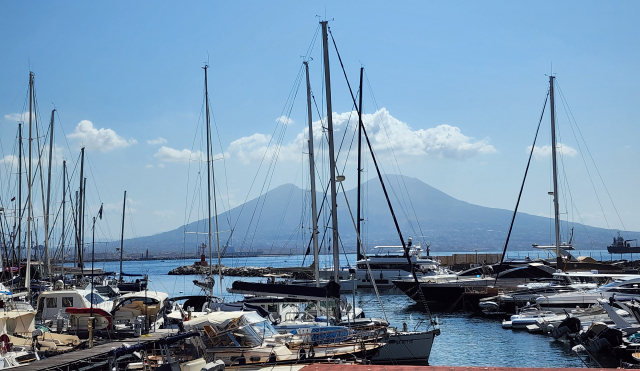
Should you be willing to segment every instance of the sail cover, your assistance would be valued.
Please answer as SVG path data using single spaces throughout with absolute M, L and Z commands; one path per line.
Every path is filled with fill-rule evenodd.
M 239 281 L 234 281 L 228 292 L 247 295 L 284 297 L 291 298 L 299 298 L 313 300 L 340 299 L 340 285 L 332 281 L 328 282 L 326 286 L 322 287 L 305 286 L 289 284 L 258 283 Z

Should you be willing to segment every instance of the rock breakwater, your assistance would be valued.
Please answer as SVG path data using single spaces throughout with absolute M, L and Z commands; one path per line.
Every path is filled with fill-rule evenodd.
M 285 278 L 291 278 L 302 279 L 309 278 L 307 272 L 288 272 L 282 268 L 262 267 L 231 267 L 221 266 L 222 275 L 225 276 L 248 277 L 263 277 L 270 274 L 277 274 Z M 207 275 L 210 269 L 209 266 L 189 265 L 187 266 L 180 266 L 168 272 L 168 275 Z M 219 270 L 218 264 L 212 267 L 213 274 L 218 274 Z

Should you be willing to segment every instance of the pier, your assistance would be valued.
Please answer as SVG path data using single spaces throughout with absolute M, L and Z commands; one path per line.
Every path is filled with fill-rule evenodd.
M 173 332 L 156 332 L 136 338 L 130 338 L 116 341 L 112 341 L 101 344 L 89 349 L 75 351 L 47 358 L 21 366 L 20 370 L 27 371 L 50 370 L 70 371 L 74 370 L 109 369 L 108 365 L 111 361 L 115 361 L 114 356 L 110 354 L 112 350 L 119 348 L 126 344 L 129 346 L 146 345 L 152 345 L 168 335 L 173 335 Z

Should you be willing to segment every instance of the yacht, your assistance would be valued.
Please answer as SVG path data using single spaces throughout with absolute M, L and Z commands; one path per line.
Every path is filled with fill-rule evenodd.
M 341 267 L 339 273 L 341 280 L 348 281 L 354 279 L 350 276 L 354 273 L 357 288 L 373 288 L 374 284 L 381 289 L 394 288 L 393 280 L 406 280 L 413 279 L 411 265 L 419 278 L 424 277 L 429 277 L 450 278 L 455 277 L 455 273 L 441 267 L 438 261 L 420 255 L 425 251 L 418 245 L 412 246 L 410 237 L 408 243 L 409 247 L 408 253 L 411 263 L 410 265 L 408 261 L 402 246 L 375 246 L 372 254 L 357 261 L 355 267 Z M 321 273 L 327 277 L 334 272 L 332 270 L 323 270 Z
M 564 309 L 570 309 L 579 306 L 583 308 L 595 304 L 600 299 L 605 299 L 614 298 L 619 301 L 640 300 L 640 279 L 637 275 L 627 279 L 619 278 L 609 283 L 592 290 L 573 292 L 562 293 L 548 296 L 541 296 L 536 299 L 536 303 L 545 308 L 560 311 Z

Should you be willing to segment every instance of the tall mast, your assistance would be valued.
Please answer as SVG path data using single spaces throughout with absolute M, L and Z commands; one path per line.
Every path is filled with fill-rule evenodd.
M 557 269 L 562 269 L 562 257 L 560 251 L 560 227 L 558 194 L 557 177 L 557 165 L 556 146 L 555 115 L 554 92 L 554 76 L 549 76 L 550 90 L 551 125 L 552 147 L 553 178 L 553 191 L 554 209 L 556 250 L 557 260 Z
M 206 129 L 207 151 L 207 173 L 208 199 L 208 225 L 209 259 L 209 276 L 212 276 L 212 230 L 211 197 L 211 170 L 210 147 L 210 119 L 208 93 L 208 86 L 207 73 L 208 65 L 205 65 L 203 68 L 205 72 L 205 95 L 206 117 Z
M 363 259 L 361 240 L 361 175 L 362 171 L 361 158 L 361 150 L 362 128 L 363 124 L 362 120 L 363 80 L 363 72 L 364 68 L 361 66 L 360 73 L 359 95 L 358 116 L 359 120 L 358 133 L 358 153 L 357 190 L 357 260 Z
M 74 216 L 74 221 L 75 235 L 76 233 L 75 240 L 75 263 L 78 268 L 80 266 L 79 253 L 79 244 L 78 233 L 79 227 L 78 223 L 79 215 L 79 206 L 78 208 L 79 200 L 79 193 L 76 189 L 75 194 L 75 209 L 73 210 Z M 73 202 L 72 204 L 72 208 L 74 206 Z
M 47 192 L 45 215 L 44 216 L 45 247 L 45 256 L 46 270 L 47 276 L 51 277 L 51 270 L 49 250 L 49 224 L 50 202 L 51 175 L 52 161 L 53 140 L 54 134 L 54 116 L 56 111 L 54 108 L 51 113 L 50 128 L 50 142 L 49 146 L 48 169 Z
M 327 128 L 330 162 L 331 207 L 332 219 L 333 258 L 334 272 L 333 276 L 334 282 L 339 283 L 339 245 L 337 211 L 337 199 L 336 184 L 335 163 L 332 116 L 330 73 L 328 45 L 328 38 L 327 27 L 328 21 L 321 21 L 323 40 L 324 64 L 326 99 L 327 123 Z
M 83 251 L 82 243 L 82 239 L 83 219 L 83 211 L 81 206 L 83 203 L 83 183 L 84 159 L 85 149 L 83 146 L 81 150 L 80 176 L 79 177 L 80 181 L 79 188 L 79 194 L 76 206 L 77 216 L 76 242 L 77 252 L 77 260 L 78 268 L 84 269 L 82 249 Z
M 123 242 L 124 238 L 125 218 L 125 217 L 126 195 L 127 191 L 125 189 L 124 194 L 123 208 L 122 225 L 121 239 L 120 254 L 120 282 L 122 282 L 122 278 L 123 270 L 122 266 L 123 264 Z
M 27 219 L 27 260 L 25 278 L 25 287 L 30 295 L 31 265 L 31 231 L 32 209 L 32 201 L 31 197 L 32 183 L 31 177 L 32 173 L 31 169 L 32 165 L 32 127 L 33 93 L 34 76 L 33 72 L 30 72 L 29 87 L 29 124 L 28 159 L 28 170 L 27 179 L 28 187 L 27 210 L 28 214 Z
M 18 159 L 19 157 L 18 184 L 18 212 L 17 210 L 18 223 L 17 234 L 18 232 L 17 259 L 17 263 L 18 273 L 19 273 L 21 261 L 21 238 L 22 230 L 21 232 L 22 218 L 23 217 L 22 210 L 22 161 L 23 163 L 22 154 L 22 123 L 19 123 L 19 151 L 18 149 L 19 154 Z
M 83 180 L 82 194 L 81 213 L 81 223 L 82 227 L 80 231 L 81 233 L 81 256 L 83 263 L 84 263 L 84 241 L 85 233 L 84 218 L 85 214 L 86 198 L 86 182 L 87 178 L 85 177 Z M 83 272 L 84 270 L 84 264 L 83 265 Z
M 316 201 L 315 170 L 313 135 L 312 115 L 311 96 L 311 91 L 309 75 L 309 68 L 308 63 L 306 60 L 304 63 L 306 75 L 307 91 L 307 100 L 308 122 L 309 127 L 308 132 L 309 137 L 308 140 L 309 160 L 310 174 L 311 201 L 312 213 L 312 233 L 314 262 L 314 277 L 316 281 L 316 287 L 319 287 L 319 261 L 318 238 L 317 208 Z
M 64 276 L 65 251 L 65 224 L 66 218 L 65 220 L 66 212 L 66 160 L 63 160 L 63 175 L 62 186 L 63 190 L 62 199 L 62 220 L 61 243 L 61 276 L 65 277 Z

